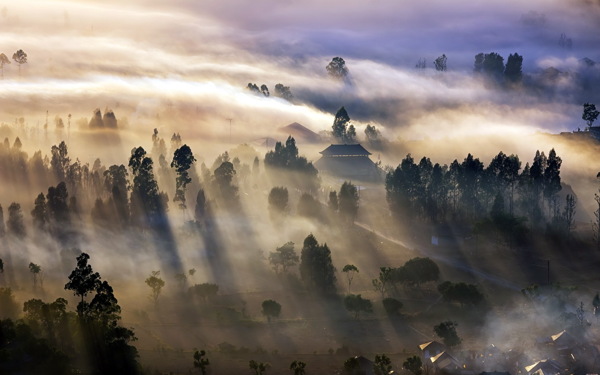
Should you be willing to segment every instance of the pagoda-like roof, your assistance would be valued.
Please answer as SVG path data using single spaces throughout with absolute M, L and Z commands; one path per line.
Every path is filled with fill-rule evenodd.
M 320 152 L 323 156 L 329 156 L 333 157 L 338 156 L 368 156 L 372 154 L 359 144 L 332 144 L 324 150 Z

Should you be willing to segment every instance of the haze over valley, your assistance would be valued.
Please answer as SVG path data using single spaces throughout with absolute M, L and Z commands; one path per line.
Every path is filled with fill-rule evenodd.
M 181 1 L 0 1 L 0 371 L 9 374 L 424 374 L 477 374 L 494 371 L 521 374 L 588 374 L 600 371 L 599 282 L 596 272 L 600 258 L 600 128 L 596 106 L 600 105 L 600 2 L 593 0 L 553 1 L 391 1 Z

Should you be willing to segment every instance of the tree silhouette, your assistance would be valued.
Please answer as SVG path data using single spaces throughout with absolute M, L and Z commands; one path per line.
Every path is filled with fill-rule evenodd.
M 291 102 L 294 98 L 290 88 L 289 86 L 285 86 L 282 84 L 278 83 L 275 87 L 275 96 L 286 100 Z
M 543 194 L 547 201 L 550 212 L 554 212 L 558 211 L 557 205 L 558 207 L 557 195 L 562 189 L 560 173 L 560 168 L 562 164 L 562 159 L 557 155 L 555 150 L 551 149 L 548 155 L 545 168 L 543 172 L 542 182 L 543 186 Z
M 355 314 L 355 319 L 358 319 L 361 312 L 372 312 L 372 304 L 370 300 L 362 298 L 360 294 L 356 295 L 350 294 L 344 297 L 344 305 L 347 310 Z
M 86 304 L 83 299 L 89 294 L 93 293 L 100 285 L 100 277 L 99 273 L 93 271 L 92 267 L 87 263 L 90 258 L 87 253 L 82 253 L 76 258 L 77 262 L 77 266 L 68 277 L 70 281 L 65 286 L 65 290 L 72 290 L 77 297 L 78 295 L 81 299 L 77 307 L 77 311 L 81 319 L 87 308 Z
M 246 88 L 251 92 L 255 94 L 259 94 L 260 92 L 260 90 L 257 84 L 253 83 L 248 83 L 248 84 Z
M 159 277 L 160 271 L 152 271 L 150 276 L 144 282 L 150 287 L 152 291 L 150 296 L 156 307 L 157 306 L 159 297 L 162 290 L 165 284 L 164 280 Z
M 236 171 L 233 164 L 228 161 L 224 161 L 214 172 L 214 179 L 221 196 L 222 202 L 227 206 L 231 208 L 237 207 L 239 202 L 238 187 L 233 184 L 233 179 L 236 174 Z
M 269 97 L 270 95 L 270 93 L 268 87 L 264 84 L 262 84 L 260 88 L 260 90 L 265 97 Z
M 288 189 L 285 187 L 273 187 L 270 192 L 268 197 L 269 207 L 272 210 L 278 213 L 282 214 L 286 212 L 288 208 L 288 202 L 289 198 Z
M 305 375 L 306 362 L 295 360 L 290 364 L 290 370 L 293 371 L 294 375 Z
M 194 368 L 199 368 L 202 374 L 202 375 L 206 375 L 207 373 L 207 367 L 210 363 L 208 359 L 208 358 L 205 357 L 206 353 L 204 350 L 199 350 L 201 351 L 196 350 L 193 357 L 194 359 Z
M 411 356 L 413 357 L 408 357 L 403 363 L 403 367 L 407 370 L 412 372 L 415 375 L 420 375 L 423 373 L 422 364 L 421 358 L 417 356 Z
M 505 71 L 504 60 L 502 56 L 494 52 L 486 54 L 480 53 L 475 56 L 474 71 L 477 73 L 483 73 L 489 78 L 500 81 Z
M 306 157 L 300 156 L 295 139 L 290 135 L 284 144 L 281 142 L 276 142 L 274 150 L 268 151 L 265 155 L 264 162 L 265 168 L 270 174 L 273 179 L 277 180 L 281 179 L 281 175 L 288 177 L 284 181 L 289 183 L 289 179 L 293 182 L 293 186 L 298 189 L 313 190 L 317 189 L 319 184 L 318 172 L 311 162 L 307 161 Z
M 379 355 L 375 355 L 375 358 L 373 366 L 374 371 L 375 375 L 387 375 L 392 372 L 392 369 L 391 360 L 387 355 L 383 354 Z
M 61 182 L 55 187 L 49 187 L 47 195 L 47 208 L 49 220 L 53 227 L 53 231 L 60 233 L 68 230 L 67 226 L 70 220 L 70 215 L 68 203 L 68 193 L 65 181 Z
M 297 264 L 299 260 L 298 256 L 294 250 L 294 242 L 287 242 L 287 243 L 277 248 L 275 252 L 271 252 L 269 255 L 269 262 L 274 269 L 276 273 L 279 273 L 279 268 L 285 274 L 290 266 L 291 267 Z
M 359 206 L 359 199 L 357 187 L 350 182 L 346 181 L 342 184 L 338 196 L 339 213 L 343 220 L 348 223 L 353 223 L 357 215 L 358 210 Z
M 437 71 L 442 71 L 442 72 L 447 70 L 447 58 L 445 54 L 443 54 L 434 60 L 434 65 Z
M 68 149 L 66 143 L 62 140 L 58 146 L 53 145 L 51 149 L 51 160 L 50 162 L 51 168 L 55 175 L 56 179 L 60 182 L 66 181 L 67 172 L 69 168 L 70 163 L 70 159 L 68 155 Z
M 209 283 L 205 283 L 201 284 L 196 284 L 192 286 L 188 289 L 191 295 L 195 295 L 201 297 L 205 301 L 206 301 L 213 297 L 218 293 L 219 287 L 217 284 Z
M 53 346 L 58 347 L 64 351 L 71 350 L 73 344 L 72 319 L 73 313 L 66 310 L 68 303 L 66 299 L 62 298 L 57 298 L 54 302 L 46 303 L 39 299 L 32 299 L 25 302 L 23 306 L 23 312 L 25 313 L 24 320 L 45 339 L 47 339 Z
M 119 219 L 119 223 L 122 227 L 127 225 L 129 222 L 129 211 L 128 192 L 130 188 L 127 169 L 123 164 L 119 165 L 111 165 L 108 169 L 103 172 L 105 190 L 111 194 L 112 204 L 116 212 Z
M 20 49 L 13 54 L 12 58 L 19 66 L 19 76 L 21 73 L 21 65 L 27 63 L 27 55 L 24 51 Z
M 368 124 L 365 129 L 364 132 L 367 140 L 372 146 L 376 146 L 378 144 L 377 143 L 381 142 L 381 132 L 374 126 L 370 126 L 372 125 Z
M 588 127 L 592 127 L 594 122 L 598 117 L 600 113 L 596 108 L 595 104 L 588 103 L 584 103 L 583 106 L 583 110 L 582 119 L 586 121 Z
M 269 363 L 257 362 L 254 360 L 250 360 L 249 363 L 249 367 L 252 371 L 253 370 L 255 375 L 263 375 L 270 366 L 270 364 Z
M 34 208 L 31 212 L 33 218 L 33 222 L 34 226 L 41 230 L 45 230 L 48 222 L 48 215 L 45 196 L 41 192 L 37 197 L 34 202 Z
M 423 258 L 419 257 L 415 257 L 405 263 L 402 268 L 402 282 L 408 285 L 414 285 L 418 286 L 421 284 L 432 281 L 436 281 L 439 279 L 440 271 L 436 263 L 427 257 Z
M 136 339 L 134 332 L 128 329 L 118 325 L 121 310 L 112 288 L 106 281 L 101 281 L 100 275 L 87 263 L 90 258 L 88 254 L 82 253 L 77 258 L 77 266 L 69 276 L 69 281 L 65 286 L 65 290 L 72 290 L 76 296 L 80 296 L 82 300 L 78 303 L 77 310 L 87 356 L 91 362 L 91 367 L 99 374 L 116 374 L 121 375 L 141 373 L 140 366 L 137 361 L 138 353 L 136 348 L 128 343 Z M 94 294 L 92 301 L 88 303 L 83 299 L 88 295 Z
M 182 210 L 186 210 L 186 199 L 185 194 L 187 185 L 192 181 L 188 171 L 196 160 L 189 146 L 184 144 L 174 152 L 174 156 L 171 164 L 171 168 L 174 168 L 177 174 L 176 183 L 176 189 L 175 196 L 173 199 L 174 202 L 179 202 L 179 206 Z
M 380 267 L 379 277 L 376 279 L 372 279 L 372 284 L 375 290 L 376 291 L 380 292 L 382 300 L 387 292 L 388 286 L 392 281 L 392 277 L 393 275 L 394 269 L 390 267 Z
M 344 369 L 344 373 L 348 375 L 364 375 L 364 372 L 362 371 L 358 357 L 350 357 L 344 362 L 343 369 Z
M 434 331 L 439 337 L 443 339 L 445 345 L 449 347 L 455 346 L 461 343 L 462 340 L 458 336 L 456 331 L 457 323 L 450 321 L 446 321 L 434 326 Z
M 348 282 L 348 292 L 350 293 L 351 284 L 355 275 L 355 274 L 359 273 L 359 269 L 354 265 L 352 264 L 348 264 L 343 267 L 342 273 L 343 271 L 346 275 Z
M 468 305 L 469 306 L 475 306 L 483 302 L 484 298 L 483 294 L 479 290 L 476 285 L 471 284 L 467 284 L 463 282 L 458 283 L 454 283 L 447 281 L 438 286 L 438 290 L 442 296 L 443 299 L 448 302 L 458 302 L 462 306 Z
M 322 293 L 334 293 L 336 280 L 335 272 L 335 268 L 331 259 L 331 252 L 326 244 L 319 245 L 315 237 L 311 233 L 304 241 L 301 255 L 300 272 L 302 279 L 309 289 Z
M 146 156 L 146 151 L 141 147 L 133 148 L 129 162 L 129 167 L 131 168 L 133 176 L 133 186 L 131 196 L 131 212 L 132 220 L 142 223 L 149 224 L 162 223 L 165 211 L 163 199 L 159 192 L 158 185 L 153 172 L 153 163 L 152 159 Z
M 29 269 L 33 276 L 33 286 L 34 290 L 37 289 L 38 279 L 39 276 L 41 272 L 41 266 L 38 265 L 33 263 L 34 262 L 30 262 L 29 267 Z
M 331 77 L 342 80 L 348 76 L 349 72 L 348 68 L 346 67 L 344 59 L 340 57 L 334 57 L 330 63 L 326 67 L 327 72 Z
M 11 63 L 7 56 L 3 53 L 0 53 L 0 71 L 2 72 L 1 76 L 3 80 L 4 77 L 3 72 L 3 70 L 5 64 L 9 64 Z
M 332 134 L 338 141 L 345 142 L 347 135 L 347 128 L 350 118 L 344 106 L 342 106 L 336 113 L 332 127 Z
M 519 83 L 522 79 L 522 68 L 523 56 L 521 56 L 516 53 L 509 55 L 505 68 L 504 73 L 505 79 L 511 83 Z
M 262 310 L 262 314 L 266 316 L 268 320 L 269 324 L 271 322 L 271 318 L 274 317 L 274 318 L 279 317 L 279 316 L 281 312 L 281 305 L 277 302 L 273 300 L 266 300 L 261 303 Z
M 46 339 L 37 337 L 29 325 L 23 320 L 14 321 L 10 319 L 0 320 L 0 351 L 2 354 L 2 360 L 0 360 L 0 368 L 3 374 L 68 374 L 72 372 L 70 357 L 59 351 L 55 347 L 51 346 Z
M 25 226 L 23 220 L 23 216 L 20 204 L 13 201 L 8 208 L 8 219 L 6 224 L 8 232 L 18 238 L 25 238 L 26 234 Z

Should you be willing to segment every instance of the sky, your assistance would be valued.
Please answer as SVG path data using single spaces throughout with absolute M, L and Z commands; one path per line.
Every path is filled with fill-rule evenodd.
M 579 62 L 584 56 L 600 63 L 600 1 L 537 1 L 400 1 L 386 0 L 364 1 L 269 0 L 187 1 L 47 1 L 26 0 L 17 2 L 0 1 L 0 50 L 10 58 L 15 50 L 22 49 L 28 54 L 28 63 L 19 68 L 15 62 L 4 66 L 0 97 L 3 103 L 0 120 L 9 123 L 24 116 L 30 126 L 45 122 L 46 110 L 51 118 L 72 113 L 74 118 L 89 117 L 95 108 L 110 108 L 132 128 L 153 127 L 147 119 L 167 116 L 171 121 L 162 123 L 169 130 L 176 129 L 191 136 L 228 137 L 227 120 L 231 119 L 241 140 L 270 136 L 275 128 L 297 121 L 317 132 L 330 129 L 335 111 L 344 105 L 360 132 L 370 122 L 391 138 L 415 139 L 442 135 L 555 132 L 582 128 L 581 107 L 584 101 L 600 101 L 598 90 L 589 89 L 600 83 L 600 65 L 585 67 Z M 503 90 L 484 84 L 472 74 L 474 55 L 481 52 L 498 52 L 506 59 L 511 52 L 524 55 L 523 73 L 536 83 L 535 89 Z M 295 98 L 293 105 L 281 99 L 256 97 L 244 89 L 249 82 L 266 85 L 272 90 L 278 82 L 290 87 Z M 345 84 L 330 80 L 324 67 L 335 56 L 343 57 L 350 72 L 350 82 Z M 543 68 L 556 67 L 561 73 L 555 81 L 540 84 Z M 432 61 L 443 53 L 448 57 L 448 72 L 436 73 Z M 571 49 L 559 47 L 558 40 L 563 33 L 574 42 Z M 427 61 L 427 69 L 419 70 L 414 67 L 419 58 Z

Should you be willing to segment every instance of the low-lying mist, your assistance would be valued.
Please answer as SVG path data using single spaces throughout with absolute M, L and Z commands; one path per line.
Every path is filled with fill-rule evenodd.
M 436 339 L 431 326 L 445 320 L 458 320 L 464 350 L 477 350 L 489 344 L 528 352 L 526 341 L 557 333 L 573 323 L 578 301 L 590 302 L 598 281 L 589 274 L 596 255 L 580 251 L 591 247 L 600 165 L 597 142 L 581 134 L 557 135 L 587 127 L 581 118 L 583 102 L 600 104 L 599 5 L 592 1 L 489 2 L 485 5 L 380 1 L 375 4 L 260 1 L 256 2 L 130 1 L 126 6 L 113 1 L 28 1 L 15 3 L 0 2 L 0 49 L 13 63 L 3 64 L 0 85 L 0 143 L 0 198 L 7 234 L 0 239 L 0 257 L 4 264 L 0 287 L 10 287 L 20 308 L 26 300 L 68 298 L 70 311 L 75 311 L 79 298 L 63 288 L 80 252 L 89 253 L 91 266 L 111 285 L 122 308 L 123 325 L 135 328 L 142 363 L 156 370 L 186 373 L 192 366 L 191 348 L 206 348 L 220 366 L 229 358 L 264 357 L 288 370 L 287 357 L 302 356 L 332 373 L 341 357 L 385 353 L 395 356 L 396 368 L 420 343 Z M 445 222 L 424 224 L 422 218 L 398 222 L 391 212 L 383 176 L 409 154 L 418 162 L 424 156 L 441 165 L 463 162 L 469 153 L 486 165 L 499 153 L 519 155 L 522 170 L 539 149 L 547 154 L 553 148 L 562 160 L 560 200 L 569 193 L 577 197 L 574 239 L 559 250 L 544 250 L 552 241 L 540 223 L 524 223 L 537 237 L 528 248 L 480 238 L 474 227 L 449 216 Z M 330 191 L 340 192 L 346 178 L 319 171 L 317 179 L 305 172 L 268 170 L 264 156 L 289 135 L 279 129 L 295 121 L 321 136 L 317 142 L 295 134 L 299 155 L 314 163 L 330 143 L 334 114 L 344 105 L 362 143 L 382 172 L 377 182 L 353 181 L 360 197 L 356 224 L 345 224 L 332 208 Z M 401 315 L 388 315 L 380 301 L 386 295 L 374 286 L 382 267 L 398 268 L 414 257 L 431 257 L 440 266 L 439 282 L 447 280 L 477 284 L 489 306 L 470 309 L 443 301 L 436 284 L 391 286 L 387 294 L 404 302 Z M 298 266 L 292 265 L 288 273 L 272 269 L 272 252 L 292 241 L 298 256 L 310 234 L 330 249 L 337 295 L 324 297 L 307 289 Z M 131 205 L 137 173 L 131 167 L 132 148 L 143 147 L 152 164 L 159 215 L 118 216 Z M 515 85 L 473 73 L 474 56 L 480 52 L 523 55 L 523 78 Z M 34 213 L 39 193 L 47 197 L 65 180 L 68 220 L 39 223 Z M 185 195 L 185 210 L 176 201 L 176 174 L 172 164 L 175 150 L 187 144 L 195 157 Z M 359 320 L 344 307 L 342 295 L 356 293 L 373 301 L 374 313 L 364 313 Z M 430 243 L 435 231 L 446 224 L 460 241 L 455 247 L 437 248 Z M 334 56 L 343 57 L 350 74 L 343 81 L 330 78 L 325 68 Z M 114 190 L 107 170 L 124 165 L 127 191 Z M 281 213 L 273 209 L 271 189 L 285 185 L 289 201 Z M 549 276 L 564 285 L 544 289 L 530 299 L 519 290 L 533 284 L 544 284 Z M 260 303 L 271 298 L 282 305 L 281 317 L 268 322 Z M 146 281 L 154 271 L 166 283 L 156 302 Z M 370 142 L 363 133 L 369 124 L 381 132 L 380 142 Z M 216 295 L 203 295 L 191 286 L 216 283 Z M 436 71 L 432 62 L 444 53 L 448 59 L 447 71 Z M 34 286 L 30 262 L 42 267 L 41 284 Z M 20 48 L 27 53 L 28 62 L 20 65 L 9 57 Z M 350 286 L 343 268 L 352 264 L 360 270 Z M 269 96 L 246 89 L 248 84 L 267 85 Z M 289 87 L 292 98 L 277 97 L 276 84 Z M 12 224 L 20 220 L 10 204 L 19 202 L 23 233 Z M 305 192 L 317 202 L 309 209 L 300 207 Z M 596 341 L 597 329 L 594 324 L 584 336 Z M 540 353 L 531 351 L 528 359 L 541 359 Z M 235 174 L 220 168 L 230 162 Z M 171 368 L 155 358 L 171 359 Z M 553 263 L 546 276 L 545 262 Z M 414 67 L 424 58 L 424 68 Z

